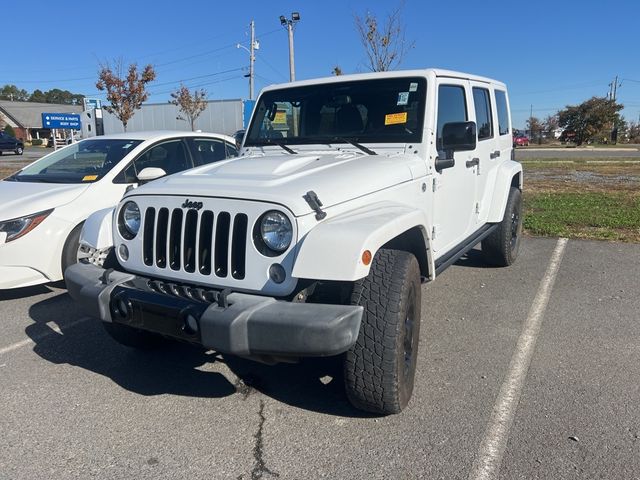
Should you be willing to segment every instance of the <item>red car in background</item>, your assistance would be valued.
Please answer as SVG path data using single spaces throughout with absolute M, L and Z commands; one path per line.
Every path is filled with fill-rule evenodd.
M 530 141 L 528 137 L 522 134 L 518 134 L 513 137 L 513 147 L 524 146 L 529 146 Z

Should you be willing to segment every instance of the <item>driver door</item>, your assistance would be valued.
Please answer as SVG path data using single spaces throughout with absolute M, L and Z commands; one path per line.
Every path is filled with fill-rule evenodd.
M 432 233 L 434 250 L 438 256 L 450 250 L 471 234 L 475 226 L 475 209 L 477 174 L 474 166 L 476 155 L 476 151 L 462 151 L 453 153 L 455 162 L 452 167 L 434 173 L 434 191 L 433 212 L 434 224 Z M 472 100 L 469 82 L 461 79 L 438 78 L 436 107 L 437 111 L 437 123 L 436 144 L 439 156 L 445 154 L 442 150 L 442 129 L 445 124 L 451 122 L 462 122 L 471 120 Z

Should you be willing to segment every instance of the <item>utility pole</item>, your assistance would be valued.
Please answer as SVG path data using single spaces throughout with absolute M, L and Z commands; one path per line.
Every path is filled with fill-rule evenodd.
M 249 90 L 250 88 L 249 98 L 252 100 L 254 97 L 254 73 L 255 51 L 255 24 L 253 20 L 250 23 L 250 55 Z
M 236 46 L 237 48 L 241 48 L 247 51 L 250 55 L 250 59 L 249 74 L 244 76 L 249 78 L 249 99 L 254 99 L 254 82 L 255 72 L 254 68 L 255 62 L 255 50 L 259 50 L 259 42 L 255 38 L 255 22 L 252 20 L 250 23 L 250 48 L 246 48 L 244 45 L 238 44 Z
M 286 28 L 288 32 L 289 50 L 290 81 L 292 82 L 295 81 L 294 48 L 293 31 L 296 23 L 300 20 L 300 16 L 299 12 L 292 12 L 290 19 L 285 18 L 282 14 L 279 18 L 282 26 Z
M 618 75 L 616 75 L 613 86 L 613 96 L 612 98 L 614 102 L 616 101 L 616 97 L 618 84 Z

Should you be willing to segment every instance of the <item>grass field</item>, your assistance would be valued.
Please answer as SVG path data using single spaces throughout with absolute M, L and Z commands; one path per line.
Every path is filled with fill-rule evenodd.
M 640 242 L 640 158 L 632 159 L 608 158 L 604 157 L 596 159 L 588 158 L 564 159 L 530 159 L 522 162 L 525 175 L 525 185 L 524 194 L 525 216 L 524 224 L 526 232 L 532 235 L 551 236 L 561 236 L 630 242 Z

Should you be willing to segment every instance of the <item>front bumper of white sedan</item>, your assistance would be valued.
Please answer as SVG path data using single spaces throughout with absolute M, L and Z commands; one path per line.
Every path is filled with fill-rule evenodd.
M 72 223 L 56 217 L 54 212 L 35 228 L 22 237 L 4 244 L 4 238 L 0 238 L 0 289 L 17 288 L 62 280 L 61 256 L 65 241 L 73 227 Z
M 26 266 L 0 266 L 0 290 L 7 289 L 25 287 L 45 283 L 51 280 L 42 273 L 42 272 Z

